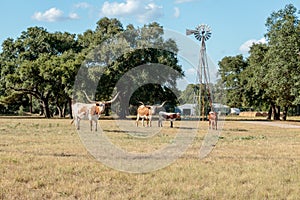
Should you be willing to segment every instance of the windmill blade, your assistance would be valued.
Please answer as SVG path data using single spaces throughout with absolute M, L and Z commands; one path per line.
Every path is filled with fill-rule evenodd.
M 190 35 L 195 33 L 195 30 L 186 29 L 186 35 Z

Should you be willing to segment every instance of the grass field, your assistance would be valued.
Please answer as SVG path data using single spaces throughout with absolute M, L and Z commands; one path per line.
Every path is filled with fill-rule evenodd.
M 300 199 L 300 129 L 294 128 L 283 128 L 261 124 L 251 123 L 245 123 L 238 121 L 226 121 L 218 141 L 212 152 L 205 159 L 199 159 L 199 150 L 207 130 L 207 122 L 201 122 L 193 142 L 184 154 L 167 167 L 148 173 L 131 173 L 121 172 L 108 167 L 97 161 L 87 151 L 74 127 L 70 125 L 70 120 L 64 119 L 28 119 L 0 118 L 0 199 Z M 129 151 L 147 152 L 152 151 L 173 140 L 174 136 L 179 129 L 164 127 L 162 132 L 146 140 L 134 137 L 125 131 L 115 130 L 113 120 L 100 120 L 101 127 L 108 131 L 107 135 L 118 146 Z M 287 124 L 300 125 L 300 122 L 285 122 Z M 154 123 L 153 130 L 158 124 Z M 269 122 L 274 124 L 283 122 Z M 195 126 L 190 121 L 191 127 Z

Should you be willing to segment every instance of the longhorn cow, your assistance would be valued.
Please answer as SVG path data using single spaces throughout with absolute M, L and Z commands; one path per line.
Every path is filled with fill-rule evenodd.
M 208 115 L 209 125 L 209 129 L 213 129 L 217 130 L 217 126 L 218 114 L 216 112 L 210 111 Z
M 80 120 L 84 119 L 88 119 L 90 123 L 90 129 L 92 132 L 93 121 L 95 124 L 95 131 L 97 131 L 97 122 L 102 112 L 103 113 L 105 109 L 105 107 L 106 105 L 115 101 L 116 100 L 119 93 L 117 93 L 117 94 L 112 100 L 103 102 L 96 101 L 92 101 L 87 95 L 84 91 L 84 93 L 87 99 L 90 103 L 80 103 L 80 102 L 72 104 L 73 120 L 71 121 L 71 125 L 75 120 L 75 125 L 78 131 L 80 128 Z
M 147 126 L 152 126 L 152 115 L 155 114 L 157 108 L 162 108 L 166 101 L 161 104 L 162 105 L 156 106 L 144 105 L 144 103 L 142 102 L 139 103 L 143 104 L 139 106 L 137 110 L 137 114 L 136 125 L 138 128 L 138 123 L 140 118 L 142 118 L 142 126 L 144 126 L 144 121 L 146 118 L 147 124 Z
M 177 120 L 175 119 L 180 119 L 180 113 L 170 113 L 162 111 L 160 111 L 159 114 L 158 127 L 162 127 L 162 122 L 163 120 L 170 121 L 170 127 L 173 128 L 173 121 Z

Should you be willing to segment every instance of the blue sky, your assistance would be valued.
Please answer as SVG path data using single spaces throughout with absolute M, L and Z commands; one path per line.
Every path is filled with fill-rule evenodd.
M 200 24 L 208 24 L 212 30 L 212 36 L 207 42 L 207 53 L 215 66 L 223 57 L 232 55 L 243 54 L 247 55 L 247 47 L 254 42 L 264 42 L 263 38 L 266 31 L 265 26 L 265 22 L 272 12 L 284 8 L 284 6 L 291 3 L 300 10 L 300 0 L 251 0 L 247 1 L 239 0 L 114 0 L 94 1 L 90 0 L 74 1 L 49 0 L 45 1 L 27 0 L 5 0 L 1 1 L 0 24 L 1 24 L 0 39 L 1 44 L 8 37 L 16 38 L 29 27 L 36 26 L 42 26 L 51 32 L 58 31 L 74 33 L 82 33 L 88 29 L 94 30 L 96 23 L 100 18 L 105 16 L 118 18 L 125 27 L 130 23 L 140 27 L 149 22 L 156 21 L 165 28 L 172 30 L 184 35 L 186 28 L 193 29 Z M 197 41 L 191 35 L 191 39 Z

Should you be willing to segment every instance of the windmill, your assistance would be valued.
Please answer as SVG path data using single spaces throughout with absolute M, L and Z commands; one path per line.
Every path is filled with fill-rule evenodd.
M 211 29 L 208 25 L 202 24 L 198 26 L 193 30 L 187 29 L 186 31 L 186 35 L 190 35 L 194 34 L 195 38 L 201 42 L 201 45 L 199 59 L 196 82 L 196 84 L 199 84 L 199 89 L 195 91 L 194 92 L 194 104 L 198 106 L 199 116 L 200 116 L 200 118 L 202 113 L 202 118 L 204 121 L 205 107 L 205 102 L 206 98 L 209 102 L 209 105 L 212 111 L 213 111 L 212 99 L 209 86 L 210 80 L 208 65 L 206 51 L 206 47 L 205 43 L 211 36 Z

